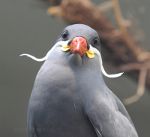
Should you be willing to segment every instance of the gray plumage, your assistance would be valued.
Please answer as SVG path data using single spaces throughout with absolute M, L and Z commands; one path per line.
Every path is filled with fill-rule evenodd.
M 36 77 L 32 93 L 30 98 L 28 112 L 28 131 L 29 137 L 138 137 L 137 133 L 128 113 L 125 108 L 121 102 L 106 85 L 103 79 L 98 55 L 91 59 L 86 56 L 81 57 L 77 54 L 72 54 L 69 52 L 63 52 L 60 47 L 62 46 L 58 44 L 53 47 L 53 48 L 48 54 L 46 60 L 39 71 Z M 87 42 L 92 45 L 96 47 L 100 46 L 99 38 L 97 32 L 91 28 L 85 25 L 81 24 L 75 24 L 65 28 L 64 33 L 67 29 L 67 36 L 61 35 L 57 42 L 69 40 L 77 36 L 81 36 L 86 38 Z M 95 44 L 93 41 L 95 38 L 97 41 Z

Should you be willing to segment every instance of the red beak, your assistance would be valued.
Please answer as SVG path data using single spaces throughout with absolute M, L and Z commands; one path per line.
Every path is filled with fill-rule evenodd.
M 83 56 L 86 52 L 88 49 L 88 45 L 86 39 L 82 37 L 75 37 L 71 42 L 69 46 L 70 46 L 70 51 L 75 54 L 80 54 L 78 55 Z

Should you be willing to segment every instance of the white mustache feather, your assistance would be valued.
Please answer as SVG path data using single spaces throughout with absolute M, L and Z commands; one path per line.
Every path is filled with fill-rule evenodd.
M 46 56 L 42 58 L 38 58 L 32 55 L 24 53 L 25 54 L 18 55 L 21 56 L 25 56 L 30 58 L 35 61 L 40 62 L 42 62 L 46 60 L 48 58 Z
M 124 72 L 119 73 L 115 74 L 110 74 L 106 73 L 105 69 L 104 69 L 101 55 L 99 51 L 95 48 L 92 48 L 94 47 L 90 45 L 90 48 L 98 55 L 100 64 L 101 70 L 104 76 L 108 77 L 109 78 L 116 78 L 121 76 Z
M 18 56 L 25 56 L 30 58 L 35 61 L 39 62 L 43 62 L 43 61 L 47 60 L 47 59 L 49 55 L 53 50 L 55 46 L 63 45 L 68 43 L 68 41 L 60 41 L 56 43 L 46 55 L 42 58 L 38 58 L 30 54 L 24 53 Z
M 90 45 L 90 47 L 95 53 L 96 54 L 98 55 L 100 64 L 101 72 L 102 70 L 103 75 L 109 78 L 116 78 L 121 76 L 124 72 L 119 73 L 115 74 L 110 74 L 106 73 L 106 72 L 103 66 L 102 58 L 100 53 L 97 49 Z M 43 62 L 43 61 L 47 60 L 47 59 L 49 55 L 53 50 L 54 47 L 60 45 L 64 45 L 68 43 L 68 41 L 59 41 L 61 42 L 57 42 L 53 47 L 47 54 L 45 54 L 47 55 L 42 58 L 38 58 L 32 55 L 28 54 L 25 53 L 20 55 L 21 56 L 26 56 L 30 58 L 35 61 L 39 62 Z

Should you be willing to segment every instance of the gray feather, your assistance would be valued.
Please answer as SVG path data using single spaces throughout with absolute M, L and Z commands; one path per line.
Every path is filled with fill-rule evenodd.
M 63 52 L 61 49 L 62 44 L 55 44 L 52 50 L 46 55 L 46 60 L 40 69 L 36 77 L 29 103 L 28 112 L 28 131 L 29 137 L 138 137 L 137 133 L 131 120 L 125 108 L 118 98 L 108 89 L 105 83 L 101 72 L 101 68 L 98 55 L 91 59 L 86 56 L 81 57 L 76 54 L 72 54 L 68 52 Z M 69 34 L 67 40 L 69 40 L 77 36 L 81 36 L 86 38 L 87 42 L 95 47 L 100 47 L 100 42 L 99 37 L 95 30 L 85 25 L 81 24 L 76 24 L 65 28 Z M 93 45 L 93 39 L 98 38 L 97 45 Z M 65 41 L 61 36 L 56 42 Z

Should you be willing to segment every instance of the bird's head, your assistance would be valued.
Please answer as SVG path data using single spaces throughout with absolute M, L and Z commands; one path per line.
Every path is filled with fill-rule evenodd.
M 68 41 L 68 43 L 64 44 L 62 44 L 62 51 L 67 52 L 69 52 L 73 54 L 78 54 L 82 57 L 86 56 L 86 57 L 90 58 L 94 58 L 95 54 L 93 50 L 91 49 L 92 45 L 94 47 L 100 47 L 100 42 L 99 37 L 96 31 L 91 28 L 88 26 L 81 24 L 76 24 L 74 25 L 73 25 L 66 27 L 58 40 L 59 41 Z
M 22 54 L 22 56 L 25 55 L 37 61 L 44 61 L 48 59 L 53 59 L 50 57 L 54 56 L 60 59 L 66 55 L 68 59 L 70 57 L 67 55 L 73 55 L 73 57 L 77 57 L 76 56 L 80 57 L 80 61 L 81 61 L 86 58 L 90 63 L 90 60 L 94 60 L 95 57 L 99 58 L 99 63 L 102 73 L 106 76 L 111 78 L 120 76 L 123 73 L 114 74 L 110 75 L 105 72 L 104 68 L 103 68 L 101 55 L 98 49 L 96 48 L 100 49 L 100 39 L 98 34 L 95 30 L 88 26 L 83 24 L 73 24 L 75 25 L 71 25 L 65 28 L 62 33 L 58 39 L 56 43 L 52 48 L 46 55 L 46 56 L 40 59 L 28 54 Z M 67 54 L 64 54 L 65 53 Z M 72 56 L 71 57 L 72 59 Z

